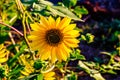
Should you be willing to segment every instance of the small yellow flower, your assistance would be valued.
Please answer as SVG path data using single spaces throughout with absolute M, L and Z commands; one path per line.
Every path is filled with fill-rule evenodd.
M 47 20 L 45 17 L 41 16 L 41 18 L 40 23 L 37 23 L 31 24 L 31 27 L 33 31 L 32 30 L 30 37 L 29 35 L 29 39 L 33 42 L 31 42 L 31 46 L 32 50 L 38 50 L 38 54 L 41 59 L 41 60 L 45 60 L 50 59 L 53 63 L 57 60 L 62 61 L 63 59 L 65 62 L 70 55 L 69 53 L 71 52 L 71 48 L 79 47 L 78 46 L 79 40 L 78 40 L 75 38 L 79 36 L 79 31 L 73 29 L 76 27 L 76 24 L 70 24 L 71 19 L 66 17 L 62 19 L 59 17 L 55 20 L 50 16 Z
M 25 55 L 22 55 L 20 56 L 21 64 L 25 65 L 24 69 L 20 71 L 22 75 L 18 78 L 24 78 L 25 76 L 29 76 L 30 74 L 34 72 L 34 68 L 32 67 L 32 63 L 31 62 L 26 60 Z
M 9 52 L 5 47 L 4 44 L 0 44 L 0 64 L 6 62 L 8 60 L 8 56 Z
M 44 80 L 55 80 L 55 79 L 54 75 L 55 77 L 55 72 L 47 72 L 49 73 L 45 73 L 43 74 Z

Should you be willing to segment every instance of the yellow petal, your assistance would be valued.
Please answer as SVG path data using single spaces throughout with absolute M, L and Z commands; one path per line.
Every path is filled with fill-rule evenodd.
M 44 42 L 38 41 L 34 42 L 30 44 L 32 50 L 37 50 L 42 48 L 47 44 L 43 41 Z
M 56 54 L 60 54 L 58 55 L 60 56 L 62 60 L 66 61 L 67 59 L 67 57 L 62 49 L 59 47 L 58 51 L 60 52 Z
M 40 36 L 29 36 L 29 40 L 33 41 L 30 43 L 39 42 L 45 42 L 45 40 L 44 36 L 38 37 Z
M 28 68 L 24 67 L 26 68 L 24 68 L 25 72 L 29 73 L 29 74 L 33 72 Z
M 20 71 L 23 75 L 28 76 L 30 74 L 24 71 Z
M 60 63 L 62 60 L 62 59 L 61 55 L 59 51 L 59 48 L 57 46 L 56 53 L 57 51 L 56 56 Z
M 47 29 L 48 26 L 49 28 L 49 23 L 47 19 L 45 17 L 41 16 L 39 17 L 41 17 L 40 20 L 42 21 L 40 21 L 42 25 L 45 25 Z
M 48 29 L 44 24 L 40 23 L 37 25 L 40 26 L 41 30 L 43 29 L 44 30 Z
M 50 27 L 53 28 L 55 27 L 55 21 L 51 16 L 48 18 Z
M 6 49 L 4 48 L 0 51 L 0 55 L 5 53 Z
M 66 36 L 67 34 L 70 35 L 78 35 L 79 33 L 79 31 L 77 30 L 71 30 L 64 33 Z
M 61 30 L 65 28 L 67 26 L 68 26 L 71 20 L 72 19 L 66 17 L 64 18 L 63 18 L 59 25 L 59 27 Z
M 24 65 L 26 62 L 25 57 L 26 56 L 22 55 L 21 54 L 20 59 Z
M 45 37 L 44 39 L 44 36 L 38 37 L 40 36 L 36 36 L 30 35 L 32 36 L 28 36 L 28 39 L 32 41 L 32 43 L 36 42 L 37 41 L 44 41 Z
M 33 31 L 29 34 L 40 37 L 46 34 L 44 33 L 47 31 Z
M 70 52 L 72 52 L 72 50 L 63 43 L 61 45 L 63 46 L 61 47 L 65 52 L 66 56 L 69 57 L 70 56 Z
M 29 62 L 27 61 L 26 60 L 24 66 L 25 64 L 26 68 L 31 68 L 33 67 L 29 64 L 31 63 L 27 63 Z
M 34 40 L 38 37 L 34 35 L 31 35 L 27 37 L 29 38 L 27 39 L 32 40 Z
M 59 26 L 61 19 L 59 16 L 56 20 L 56 27 L 60 27 Z
M 45 29 L 41 26 L 40 25 L 39 23 L 32 23 L 34 24 L 30 24 L 30 25 L 33 31 L 34 30 L 35 31 L 43 30 Z
M 0 52 L 4 47 L 4 45 L 2 44 L 0 44 Z
M 61 50 L 60 53 L 61 57 L 62 55 L 62 60 L 66 61 L 67 59 L 66 53 L 65 52 Z
M 64 38 L 70 38 L 77 37 L 81 34 L 78 33 L 80 32 L 76 30 L 72 30 L 70 31 L 69 31 L 65 33 L 64 34 Z
M 80 42 L 80 41 L 74 38 L 70 39 L 64 39 L 66 43 L 67 42 L 72 44 L 76 44 Z
M 66 41 L 64 41 L 64 43 L 66 46 L 74 48 L 80 46 L 78 44 L 70 43 Z
M 0 63 L 3 63 L 7 61 L 9 59 L 5 58 L 0 58 Z
M 29 71 L 33 72 L 34 70 L 35 69 L 31 66 L 32 65 L 27 62 L 25 65 L 26 68 L 30 70 Z
M 44 80 L 55 80 L 55 78 L 53 77 L 49 77 L 51 78 L 44 78 Z
M 10 52 L 8 51 L 5 52 L 1 54 L 0 53 L 0 58 L 4 57 Z
M 56 48 L 53 47 L 51 53 L 51 62 L 54 63 L 55 63 L 57 59 L 56 54 Z
M 76 24 L 71 24 L 67 26 L 66 26 L 63 31 L 64 34 L 66 32 L 72 30 L 76 27 Z
M 51 51 L 50 52 L 51 48 L 51 47 L 47 45 L 44 45 L 47 47 L 43 47 L 43 48 L 39 53 L 41 54 L 40 58 L 42 59 L 40 60 L 46 60 L 50 57 Z
M 54 76 L 55 74 L 55 72 L 49 72 L 44 74 L 45 78 Z
M 40 60 L 47 60 L 50 56 L 50 51 L 49 51 L 45 53 L 40 53 L 42 54 L 40 58 L 42 59 Z

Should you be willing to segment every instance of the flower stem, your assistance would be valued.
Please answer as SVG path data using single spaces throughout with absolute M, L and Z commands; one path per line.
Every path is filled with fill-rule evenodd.
M 1 21 L 0 20 L 0 24 L 1 24 L 10 28 L 15 31 L 22 36 L 23 36 L 23 34 L 15 28 L 14 27 L 7 24 Z

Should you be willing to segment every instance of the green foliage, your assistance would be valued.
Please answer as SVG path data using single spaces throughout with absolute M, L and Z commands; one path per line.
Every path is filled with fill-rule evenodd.
M 43 80 L 43 74 L 39 74 L 37 77 L 37 80 Z
M 103 64 L 103 66 L 102 64 L 100 70 L 101 68 L 101 72 L 105 73 L 118 74 L 114 71 L 119 70 L 120 70 L 120 66 L 118 62 L 116 61 L 119 59 L 116 59 L 120 57 L 116 56 L 118 54 L 116 52 L 110 53 L 106 52 L 102 52 L 102 54 L 106 54 L 106 55 L 110 56 L 110 59 L 107 65 Z
M 84 15 L 88 14 L 88 10 L 83 6 L 82 7 L 78 6 L 76 6 L 73 12 L 80 17 L 82 17 L 82 15 L 83 15 L 86 14 Z
M 19 65 L 17 65 L 12 69 L 13 70 L 8 73 L 8 77 L 12 78 L 10 79 L 15 79 L 19 77 L 20 76 L 20 72 L 24 67 L 23 66 L 18 64 Z
M 86 72 L 92 77 L 96 80 L 105 80 L 102 76 L 100 72 L 98 70 L 92 69 L 87 66 L 81 61 L 79 61 L 79 64 L 78 64 L 80 68 L 81 68 Z
M 118 39 L 120 32 L 120 31 L 117 30 L 112 34 L 111 41 L 115 42 L 114 41 Z
M 83 6 L 81 6 L 77 5 L 77 0 L 64 0 L 60 3 L 55 5 L 51 2 L 47 0 L 1 0 L 0 3 L 0 44 L 5 44 L 5 45 L 8 49 L 10 53 L 5 56 L 4 57 L 9 60 L 8 61 L 3 63 L 0 63 L 0 80 L 4 78 L 8 79 L 9 80 L 15 80 L 20 78 L 22 74 L 21 71 L 24 70 L 24 74 L 28 74 L 23 76 L 25 77 L 20 79 L 21 80 L 44 80 L 44 73 L 51 72 L 49 71 L 53 71 L 56 73 L 55 78 L 57 75 L 57 79 L 76 80 L 77 80 L 79 75 L 77 74 L 80 72 L 75 70 L 80 70 L 84 71 L 89 75 L 95 79 L 98 80 L 105 80 L 103 76 L 100 74 L 105 73 L 107 73 L 117 75 L 117 71 L 119 71 L 120 69 L 120 21 L 119 19 L 115 19 L 110 23 L 109 21 L 104 22 L 100 22 L 94 25 L 98 25 L 100 29 L 108 32 L 105 34 L 101 34 L 99 39 L 95 36 L 90 33 L 87 33 L 91 31 L 85 32 L 84 33 L 84 29 L 76 28 L 78 30 L 83 34 L 86 33 L 85 35 L 81 35 L 80 39 L 78 40 L 82 41 L 83 40 L 87 42 L 87 43 L 91 43 L 97 40 L 103 41 L 104 42 L 100 44 L 102 45 L 104 44 L 106 45 L 102 47 L 104 51 L 104 47 L 111 45 L 114 46 L 114 49 L 108 52 L 102 52 L 100 53 L 109 56 L 109 62 L 105 64 L 101 58 L 94 57 L 94 61 L 87 61 L 84 55 L 82 55 L 82 50 L 79 50 L 79 48 L 74 49 L 73 48 L 67 61 L 63 61 L 54 63 L 52 63 L 48 60 L 42 61 L 39 60 L 39 56 L 35 54 L 35 52 L 31 50 L 29 43 L 30 41 L 25 37 L 30 33 L 29 29 L 31 29 L 29 24 L 35 22 L 39 22 L 40 18 L 40 15 L 47 17 L 51 15 L 55 18 L 59 17 L 68 17 L 72 19 L 78 23 L 81 22 L 85 22 L 81 19 L 83 15 L 85 15 L 89 14 L 88 10 Z M 28 65 L 33 68 L 33 73 L 27 66 L 27 70 L 23 64 L 21 62 L 22 59 L 19 57 L 23 54 Z M 78 61 L 79 63 L 76 62 L 74 66 L 69 66 L 69 61 Z M 2 49 L 0 53 L 6 52 L 5 50 L 0 47 L 0 49 Z M 19 35 L 19 29 L 23 35 Z M 11 28 L 16 28 L 11 30 L 10 26 L 14 26 Z M 93 29 L 90 25 L 90 28 L 86 30 Z M 27 65 L 25 62 L 24 59 L 23 63 Z M 7 33 L 11 33 L 11 37 L 9 34 Z M 109 41 L 109 44 L 105 43 Z M 19 20 L 18 21 L 18 22 L 15 21 Z M 18 26 L 15 25 L 20 25 Z M 101 45 L 96 45 L 99 46 Z
M 4 77 L 5 77 L 5 72 L 4 68 L 0 66 L 0 79 Z
M 12 66 L 14 62 L 16 62 L 19 56 L 25 52 L 26 45 L 22 45 L 20 48 L 20 51 L 14 55 L 14 57 L 8 60 L 8 65 L 11 66 Z
M 10 1 L 8 0 L 4 1 L 4 0 L 0 2 L 0 6 L 1 4 L 0 9 L 0 16 L 3 22 L 4 20 L 5 23 L 12 24 L 16 21 L 18 14 L 16 5 L 14 5 L 15 3 L 16 2 L 12 0 Z
M 56 65 L 57 63 L 56 67 L 59 68 L 59 69 L 64 67 L 65 66 L 65 62 L 57 62 Z
M 37 13 L 38 15 L 42 15 L 41 14 L 45 16 L 45 15 L 49 16 L 47 15 L 60 16 L 65 17 L 66 16 L 71 18 L 75 20 L 82 21 L 84 20 L 82 20 L 78 17 L 70 10 L 66 7 L 62 6 L 56 6 L 51 3 L 48 1 L 42 1 L 40 0 L 39 3 L 33 3 L 32 8 L 34 13 Z
M 2 42 L 3 44 L 5 40 L 6 41 L 8 38 L 8 33 L 9 29 L 7 27 L 0 25 L 0 45 Z
M 78 0 L 62 0 L 64 5 L 69 8 L 76 5 L 77 1 Z
M 42 62 L 39 60 L 38 60 L 34 62 L 34 67 L 37 71 L 38 70 L 42 68 Z
M 1 1 L 0 2 L 0 6 L 1 4 L 0 9 L 0 21 L 2 21 L 8 24 L 12 24 L 16 21 L 18 13 L 17 10 L 16 5 L 14 5 L 15 3 L 15 1 L 13 1 L 5 0 L 6 1 L 3 0 Z M 4 41 L 8 39 L 8 33 L 10 29 L 7 27 L 0 24 L 0 44 L 3 43 L 4 43 Z
M 120 47 L 117 47 L 116 49 L 119 56 L 120 56 Z
M 69 59 L 78 60 L 76 59 L 81 60 L 85 60 L 85 57 L 81 54 L 79 53 L 82 52 L 78 49 L 74 49 L 72 53 L 71 54 L 71 58 Z
M 67 80 L 77 80 L 77 75 L 73 72 L 70 74 L 69 74 L 66 76 Z
M 93 35 L 89 33 L 85 34 L 87 35 L 81 35 L 81 36 L 80 40 L 84 40 L 88 42 L 89 43 L 94 42 L 94 35 Z

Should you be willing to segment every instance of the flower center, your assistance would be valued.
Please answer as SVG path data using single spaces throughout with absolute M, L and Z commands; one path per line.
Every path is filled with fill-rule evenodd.
M 46 42 L 47 40 L 47 43 L 53 46 L 55 46 L 59 44 L 62 40 L 63 36 L 61 32 L 59 31 L 61 30 L 55 29 L 51 29 L 47 31 L 45 36 Z

